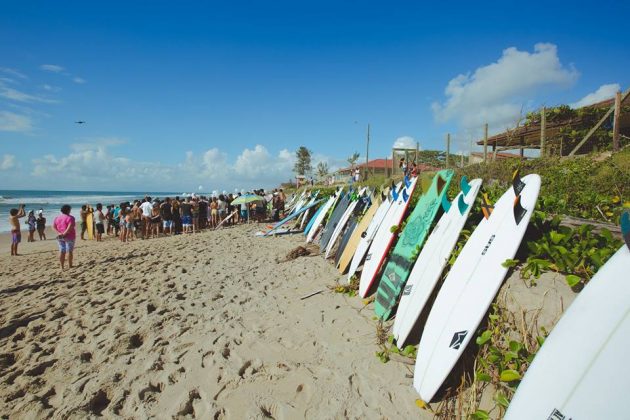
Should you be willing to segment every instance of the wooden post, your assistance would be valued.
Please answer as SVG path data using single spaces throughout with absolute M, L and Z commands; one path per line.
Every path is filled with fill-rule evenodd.
M 484 126 L 484 137 L 483 160 L 485 164 L 487 161 L 487 153 L 488 133 L 488 126 L 487 122 Z
M 544 157 L 545 153 L 546 130 L 546 109 L 543 105 L 541 112 L 541 129 L 540 150 L 540 157 Z
M 450 133 L 447 133 L 446 138 L 446 167 L 448 168 L 450 165 Z
M 620 147 L 619 136 L 620 138 L 619 127 L 620 118 L 621 110 L 621 91 L 617 91 L 615 98 L 615 104 L 613 126 L 613 151 L 619 151 Z
M 593 134 L 604 122 L 608 119 L 615 109 L 615 105 L 613 105 L 603 116 L 597 124 L 593 127 L 591 129 L 586 135 L 571 151 L 567 156 L 573 156 L 583 145 Z M 628 89 L 623 95 L 620 99 L 621 104 L 630 94 L 630 89 Z
M 370 125 L 368 122 L 367 129 L 366 149 L 366 174 L 365 179 L 369 178 L 368 177 L 369 169 L 369 153 L 370 133 Z
M 392 149 L 392 177 L 394 177 L 396 172 L 395 166 L 396 167 L 395 153 L 395 149 Z

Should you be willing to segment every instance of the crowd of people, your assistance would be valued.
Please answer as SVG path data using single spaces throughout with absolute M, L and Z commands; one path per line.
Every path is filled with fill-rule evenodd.
M 82 240 L 87 239 L 85 235 L 92 231 L 95 241 L 102 241 L 107 236 L 118 238 L 122 242 L 183 234 L 192 234 L 222 225 L 232 225 L 253 221 L 263 221 L 269 218 L 277 221 L 283 215 L 286 196 L 282 189 L 267 193 L 261 189 L 249 194 L 260 197 L 247 203 L 233 204 L 242 194 L 223 194 L 211 197 L 193 194 L 185 197 L 166 197 L 162 199 L 146 196 L 142 199 L 116 204 L 104 205 L 98 202 L 93 208 L 88 204 L 82 205 L 79 214 L 79 226 L 71 212 L 71 205 L 61 206 L 61 214 L 55 218 L 52 227 L 56 233 L 59 247 L 61 268 L 65 268 L 66 255 L 68 266 L 72 268 L 73 251 L 77 235 Z M 46 219 L 41 208 L 36 218 L 34 209 L 26 214 L 24 204 L 18 207 L 10 210 L 9 221 L 11 228 L 11 255 L 18 255 L 18 246 L 21 241 L 20 219 L 26 217 L 29 233 L 28 242 L 35 241 L 34 236 L 36 230 L 39 234 L 39 240 L 45 240 Z

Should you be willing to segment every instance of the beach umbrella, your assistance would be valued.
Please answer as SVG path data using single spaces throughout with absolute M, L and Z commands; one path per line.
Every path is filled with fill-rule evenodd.
M 247 194 L 239 197 L 234 200 L 233 200 L 231 204 L 234 205 L 246 204 L 259 201 L 264 201 L 264 197 L 252 194 Z
M 249 204 L 253 202 L 265 201 L 264 200 L 264 198 L 257 195 L 251 194 L 246 194 L 239 197 L 232 201 L 231 205 Z M 249 222 L 250 216 L 250 212 L 249 205 L 247 207 L 247 212 L 248 224 Z

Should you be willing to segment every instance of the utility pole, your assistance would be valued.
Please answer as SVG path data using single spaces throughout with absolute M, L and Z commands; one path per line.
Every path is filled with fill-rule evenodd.
M 367 126 L 367 130 L 366 147 L 366 179 L 369 172 L 369 153 L 370 133 L 370 125 L 368 122 Z

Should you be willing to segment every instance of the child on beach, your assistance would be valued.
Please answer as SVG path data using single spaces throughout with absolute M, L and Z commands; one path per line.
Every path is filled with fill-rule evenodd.
M 43 209 L 38 210 L 38 216 L 36 220 L 37 230 L 39 236 L 39 240 L 46 240 L 45 228 L 46 226 L 46 219 L 43 215 Z
M 62 270 L 65 268 L 66 253 L 68 257 L 68 267 L 73 268 L 73 251 L 76 238 L 75 223 L 75 218 L 70 215 L 71 207 L 68 205 L 64 205 L 60 208 L 62 214 L 56 217 L 53 223 L 53 228 L 58 234 L 57 238 L 59 249 L 59 259 Z
M 18 246 L 21 241 L 21 236 L 20 223 L 19 219 L 25 216 L 24 205 L 20 205 L 18 210 L 14 208 L 10 210 L 10 215 L 8 219 L 11 227 L 11 235 L 12 239 L 11 246 L 11 256 L 18 256 Z

